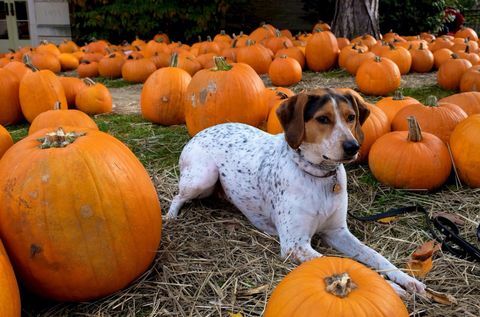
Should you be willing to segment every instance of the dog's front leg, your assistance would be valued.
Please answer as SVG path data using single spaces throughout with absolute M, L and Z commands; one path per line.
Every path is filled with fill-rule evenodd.
M 335 249 L 343 253 L 348 256 L 353 258 L 386 274 L 389 278 L 391 280 L 404 288 L 411 293 L 424 293 L 425 291 L 426 285 L 412 277 L 401 271 L 392 264 L 385 258 L 377 252 L 360 242 L 346 227 L 325 231 L 322 236 L 325 242 Z
M 281 251 L 281 256 L 284 258 L 288 258 L 299 263 L 323 256 L 318 252 L 312 248 L 311 243 L 311 236 L 307 230 L 302 226 L 297 223 L 290 222 L 288 223 L 284 223 L 276 227 L 279 235 Z

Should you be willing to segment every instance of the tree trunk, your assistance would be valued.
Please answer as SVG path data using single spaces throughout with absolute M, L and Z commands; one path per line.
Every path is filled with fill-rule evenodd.
M 338 37 L 346 37 L 350 39 L 363 34 L 370 34 L 379 40 L 381 33 L 380 35 L 378 8 L 379 6 L 379 0 L 336 0 L 336 5 L 334 19 L 332 25 L 332 32 Z

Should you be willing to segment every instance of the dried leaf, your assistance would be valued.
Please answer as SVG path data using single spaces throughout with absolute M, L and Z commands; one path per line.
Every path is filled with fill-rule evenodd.
M 392 217 L 388 217 L 382 218 L 377 220 L 377 222 L 384 224 L 389 224 L 397 220 L 397 217 L 393 216 Z
M 456 305 L 457 301 L 452 295 L 438 292 L 433 290 L 429 288 L 426 288 L 426 297 L 434 302 L 446 305 Z
M 229 317 L 242 317 L 244 316 L 240 313 L 229 313 Z
M 423 278 L 430 272 L 433 267 L 432 256 L 441 248 L 441 244 L 437 243 L 434 239 L 425 243 L 416 249 L 412 255 L 411 260 L 407 263 L 407 267 L 411 274 L 418 277 Z
M 239 291 L 239 295 L 247 296 L 256 295 L 254 294 L 264 293 L 264 292 L 268 287 L 268 285 L 263 285 L 255 288 L 244 290 Z

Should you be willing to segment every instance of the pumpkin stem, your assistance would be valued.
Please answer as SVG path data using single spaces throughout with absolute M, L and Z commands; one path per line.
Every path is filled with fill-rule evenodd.
M 281 100 L 287 99 L 289 96 L 285 93 L 281 91 L 276 91 L 275 93 L 279 98 Z
M 218 71 L 228 71 L 232 69 L 234 67 L 227 63 L 226 59 L 222 56 L 216 56 L 212 59 L 214 59 L 215 67 L 213 70 Z
M 170 61 L 170 67 L 177 67 L 178 63 L 178 54 L 177 52 L 173 52 Z
M 382 60 L 380 56 L 375 56 L 374 59 L 375 62 L 381 62 Z
M 35 67 L 32 63 L 31 58 L 30 56 L 26 54 L 26 55 L 23 56 L 23 63 L 34 72 L 39 71 L 39 69 Z
M 212 42 L 212 40 L 211 36 L 207 36 L 207 42 Z
M 278 58 L 285 59 L 288 57 L 286 54 L 281 54 L 283 55 L 278 56 Z
M 400 90 L 396 90 L 394 93 L 394 94 L 392 98 L 392 100 L 403 100 L 405 99 L 403 94 Z
M 245 46 L 251 46 L 255 44 L 255 41 L 254 41 L 250 39 L 248 39 L 245 44 L 247 45 Z
M 458 59 L 459 57 L 457 54 L 453 53 L 451 55 L 452 59 Z
M 60 110 L 61 108 L 61 103 L 60 101 L 56 101 L 54 104 L 54 109 L 52 110 Z
M 220 35 L 226 35 L 226 34 L 225 30 L 221 30 L 220 33 Z
M 345 271 L 345 273 L 333 275 L 325 278 L 324 280 L 326 284 L 326 291 L 338 297 L 343 298 L 347 296 L 353 289 L 357 288 L 356 284 L 352 281 L 349 275 Z
M 275 29 L 275 33 L 276 37 L 281 37 L 281 33 L 279 29 Z
M 289 48 L 289 47 L 286 41 L 283 41 L 282 46 L 283 44 L 284 48 Z
M 41 144 L 39 147 L 42 149 L 57 148 L 62 148 L 67 146 L 72 143 L 78 138 L 87 134 L 84 132 L 77 133 L 77 132 L 66 132 L 60 127 L 55 131 L 47 133 L 44 138 L 37 139 Z
M 395 50 L 396 48 L 396 47 L 393 43 L 389 42 L 387 44 L 391 50 Z
M 420 142 L 422 139 L 422 135 L 420 127 L 415 117 L 410 115 L 407 119 L 408 123 L 408 127 L 409 127 L 407 140 L 411 142 Z
M 427 97 L 425 103 L 423 103 L 427 106 L 435 107 L 438 106 L 438 100 L 436 96 L 431 95 Z
M 424 49 L 424 43 L 422 42 L 420 42 L 419 49 L 422 50 Z
M 160 37 L 156 39 L 155 42 L 159 43 L 163 43 L 164 40 L 163 37 Z
M 95 82 L 90 78 L 87 77 L 83 79 L 84 83 L 88 86 L 92 86 L 95 85 Z
M 465 53 L 470 53 L 470 47 L 471 46 L 467 45 L 466 44 Z

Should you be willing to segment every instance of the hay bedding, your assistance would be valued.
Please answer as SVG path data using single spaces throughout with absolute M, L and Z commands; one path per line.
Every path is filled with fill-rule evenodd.
M 269 295 L 275 286 L 296 265 L 280 258 L 279 244 L 276 238 L 264 234 L 253 227 L 240 212 L 226 202 L 214 197 L 188 204 L 182 210 L 178 221 L 166 224 L 163 229 L 161 246 L 153 266 L 131 286 L 107 298 L 93 302 L 75 304 L 35 302 L 30 298 L 25 300 L 24 315 L 29 316 L 228 316 L 228 312 L 241 312 L 245 316 L 261 316 Z M 480 218 L 480 191 L 457 187 L 453 184 L 434 194 L 415 193 L 391 190 L 376 183 L 365 167 L 348 167 L 350 210 L 360 214 L 383 211 L 388 208 L 420 203 L 430 212 L 437 211 L 457 213 L 465 220 L 461 235 L 478 246 L 474 232 Z M 434 259 L 434 267 L 425 280 L 426 284 L 433 289 L 453 295 L 458 301 L 458 305 L 450 307 L 431 303 L 417 295 L 406 300 L 411 316 L 480 316 L 480 268 L 478 264 L 459 259 L 447 254 L 441 254 Z M 413 214 L 401 218 L 393 224 L 363 223 L 350 219 L 349 227 L 358 238 L 385 256 L 400 268 L 404 268 L 409 257 L 416 247 L 431 239 L 424 225 L 423 216 Z M 152 166 L 147 166 L 160 196 L 163 213 L 167 212 L 171 199 L 177 190 L 178 172 L 175 166 L 167 170 L 158 170 Z M 341 255 L 321 244 L 321 240 L 316 236 L 311 244 L 324 255 Z

